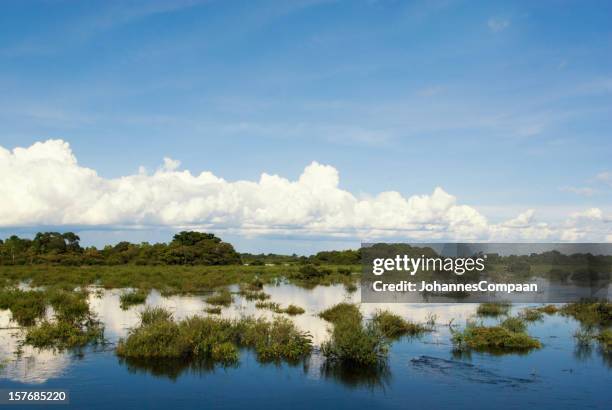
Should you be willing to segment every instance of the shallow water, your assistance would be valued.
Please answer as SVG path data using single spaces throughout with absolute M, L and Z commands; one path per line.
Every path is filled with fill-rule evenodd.
M 138 322 L 138 314 L 145 306 L 135 306 L 125 311 L 120 308 L 119 297 L 121 290 L 102 291 L 100 297 L 90 293 L 90 306 L 105 325 L 105 337 L 112 343 L 104 348 L 88 348 L 81 352 L 56 352 L 25 347 L 19 356 L 15 354 L 22 333 L 10 320 L 9 311 L 0 311 L 0 327 L 9 329 L 0 330 L 0 359 L 6 365 L 0 372 L 0 388 L 31 389 L 67 389 L 70 394 L 70 407 L 79 408 L 314 408 L 408 408 L 491 408 L 506 409 L 530 407 L 537 408 L 610 408 L 612 401 L 612 357 L 603 354 L 595 344 L 591 349 L 578 349 L 572 336 L 579 325 L 574 320 L 560 316 L 550 316 L 529 326 L 529 333 L 539 339 L 545 347 L 524 355 L 513 354 L 500 356 L 484 353 L 475 353 L 458 357 L 452 354 L 448 321 L 461 325 L 474 314 L 477 304 L 362 304 L 361 309 L 366 317 L 379 308 L 385 308 L 414 321 L 425 322 L 430 314 L 438 316 L 436 330 L 419 338 L 405 338 L 393 343 L 387 368 L 365 373 L 343 368 L 325 366 L 321 356 L 315 352 L 306 363 L 295 365 L 259 364 L 250 351 L 242 351 L 239 365 L 227 368 L 167 361 L 142 363 L 117 359 L 113 352 L 113 344 Z M 286 284 L 264 287 L 272 300 L 284 306 L 295 304 L 306 309 L 306 313 L 292 318 L 298 327 L 309 332 L 317 346 L 328 337 L 329 324 L 316 316 L 318 312 L 341 301 L 359 301 L 359 292 L 348 294 L 342 286 L 317 287 L 309 290 Z M 203 312 L 205 295 L 164 297 L 153 291 L 147 298 L 147 305 L 168 307 L 178 319 Z M 233 305 L 223 309 L 223 315 L 229 317 L 248 315 L 273 317 L 273 312 L 255 309 L 255 303 L 236 296 Z M 515 312 L 524 306 L 514 306 Z

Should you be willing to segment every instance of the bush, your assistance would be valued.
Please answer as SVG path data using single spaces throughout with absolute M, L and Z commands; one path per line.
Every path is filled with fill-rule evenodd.
M 22 326 L 30 326 L 36 323 L 36 319 L 40 318 L 45 314 L 47 301 L 46 296 L 42 291 L 23 291 L 18 289 L 0 290 L 0 309 L 10 309 L 13 320 Z

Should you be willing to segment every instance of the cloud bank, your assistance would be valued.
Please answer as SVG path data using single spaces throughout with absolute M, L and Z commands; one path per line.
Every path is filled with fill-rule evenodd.
M 493 224 L 473 207 L 458 203 L 457 199 L 438 186 L 431 194 L 406 197 L 395 191 L 382 192 L 374 196 L 358 197 L 339 187 L 339 173 L 334 167 L 311 162 L 295 182 L 277 175 L 262 174 L 258 181 L 227 181 L 209 172 L 196 175 L 181 169 L 178 161 L 166 157 L 162 166 L 151 174 L 142 169 L 136 174 L 110 179 L 99 176 L 95 170 L 80 165 L 67 142 L 60 140 L 47 140 L 28 147 L 10 150 L 0 147 L 0 228 L 53 225 L 54 226 L 112 227 L 133 228 L 157 226 L 197 229 L 227 230 L 250 236 L 267 235 L 322 236 L 362 239 L 390 238 L 480 240 L 611 240 L 609 220 L 598 207 L 568 216 L 567 220 L 557 226 L 537 221 L 533 210 L 528 210 L 509 221 Z

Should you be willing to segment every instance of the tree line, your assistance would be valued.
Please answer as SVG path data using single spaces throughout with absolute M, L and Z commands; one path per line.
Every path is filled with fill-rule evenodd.
M 145 242 L 138 244 L 123 241 L 113 245 L 106 245 L 101 250 L 94 246 L 82 247 L 79 236 L 72 232 L 38 232 L 33 239 L 23 238 L 14 235 L 0 241 L 0 265 L 23 265 L 46 264 L 70 266 L 95 265 L 121 265 L 125 264 L 144 265 L 228 265 L 247 264 L 251 265 L 284 264 L 326 264 L 349 265 L 361 263 L 359 250 L 333 251 L 324 251 L 310 256 L 238 253 L 231 244 L 223 241 L 213 234 L 191 231 L 183 231 L 176 234 L 169 243 L 151 243 Z

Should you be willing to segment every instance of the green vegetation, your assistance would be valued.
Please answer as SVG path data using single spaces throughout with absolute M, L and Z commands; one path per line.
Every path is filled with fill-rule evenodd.
M 230 306 L 233 301 L 232 295 L 229 291 L 224 289 L 206 298 L 206 302 L 212 305 L 221 306 L 226 306 L 224 307 Z
M 127 338 L 119 341 L 116 352 L 120 357 L 143 358 L 169 358 L 208 359 L 225 364 L 237 362 L 239 355 L 239 348 L 254 348 L 260 361 L 272 361 L 279 360 L 296 361 L 310 353 L 312 347 L 310 336 L 297 330 L 291 321 L 279 317 L 271 322 L 264 319 L 250 319 L 232 320 L 219 318 L 194 316 L 179 322 L 173 321 L 170 313 L 159 309 L 155 311 L 145 310 L 142 315 L 140 326 L 131 330 Z
M 514 333 L 524 333 L 527 328 L 525 321 L 520 317 L 509 317 L 500 323 L 501 327 L 505 328 Z
M 463 331 L 453 331 L 452 340 L 455 349 L 459 351 L 473 350 L 480 351 L 488 351 L 494 353 L 523 352 L 542 347 L 541 343 L 524 332 L 524 325 L 520 326 L 517 321 L 511 321 L 505 320 L 501 325 L 488 327 L 469 322 Z
M 507 314 L 510 309 L 510 304 L 505 302 L 498 302 L 494 303 L 483 303 L 479 305 L 477 311 L 477 315 L 482 316 L 490 316 L 494 317 Z
M 522 319 L 529 322 L 541 321 L 544 315 L 542 311 L 536 308 L 525 308 L 519 315 Z
M 221 314 L 222 309 L 220 308 L 222 307 L 209 307 L 204 309 L 205 312 L 211 314 Z
M 603 349 L 607 352 L 612 352 L 612 329 L 604 329 L 606 330 L 602 330 L 596 338 L 600 343 Z
M 257 300 L 262 301 L 270 298 L 270 295 L 269 295 L 257 288 L 253 289 L 253 285 L 247 285 L 241 284 L 239 294 L 249 301 Z
M 323 354 L 330 363 L 336 363 L 351 366 L 355 366 L 376 367 L 383 366 L 386 362 L 388 351 L 388 343 L 384 335 L 373 321 L 368 322 L 365 326 L 362 324 L 361 315 L 349 308 L 344 304 L 342 308 L 335 310 L 335 314 L 330 315 L 333 320 L 333 328 L 330 340 L 326 342 L 320 347 Z M 352 312 L 343 316 L 337 313 L 344 310 Z
M 148 295 L 148 292 L 143 290 L 135 290 L 130 292 L 124 293 L 120 297 L 120 305 L 123 310 L 127 310 L 131 306 L 142 304 L 144 304 Z
M 184 231 L 175 235 L 170 243 L 158 243 L 152 245 L 148 243 L 134 244 L 127 242 L 121 242 L 113 246 L 109 245 L 100 250 L 94 247 L 84 248 L 80 246 L 80 238 L 72 232 L 61 233 L 57 232 L 42 232 L 37 234 L 33 240 L 20 238 L 14 235 L 4 241 L 0 241 L 0 265 L 53 264 L 68 266 L 97 265 L 120 265 L 124 264 L 147 265 L 229 265 L 241 263 L 240 257 L 231 244 L 222 241 L 213 234 L 188 231 Z
M 37 326 L 29 327 L 26 331 L 24 343 L 39 348 L 51 348 L 64 349 L 68 348 L 81 347 L 91 343 L 95 344 L 103 342 L 103 328 L 98 321 L 89 320 L 82 324 L 68 321 L 60 321 L 54 322 L 44 321 Z
M 319 317 L 329 322 L 334 323 L 338 322 L 345 319 L 352 319 L 360 321 L 362 320 L 362 316 L 359 310 L 358 305 L 349 303 L 339 303 L 319 313 Z
M 424 332 L 428 329 L 419 324 L 404 320 L 403 318 L 386 310 L 384 311 L 380 310 L 375 313 L 372 319 L 375 324 L 380 330 L 384 336 L 391 339 L 398 338 L 405 335 L 416 335 Z
M 256 307 L 260 309 L 266 309 L 271 310 L 276 313 L 285 313 L 291 315 L 297 315 L 302 314 L 306 311 L 304 309 L 298 306 L 291 304 L 286 308 L 282 308 L 278 303 L 272 302 L 257 302 Z
M 595 326 L 606 327 L 612 325 L 612 302 L 600 301 L 584 301 L 580 302 L 568 304 L 560 309 L 561 314 L 572 317 L 578 321 L 584 326 Z
M 32 325 L 45 314 L 47 300 L 44 292 L 31 290 L 27 291 L 23 291 L 18 289 L 2 289 L 0 292 L 0 309 L 10 309 L 13 320 L 22 326 L 28 326 Z

